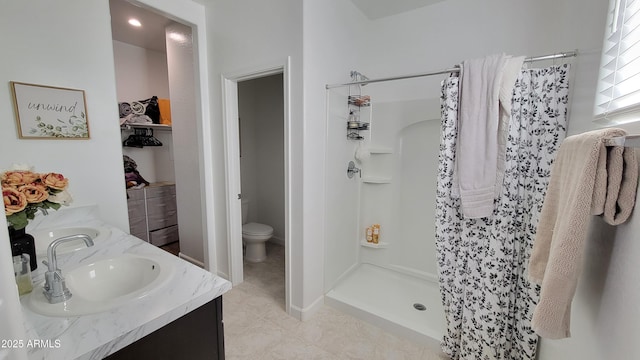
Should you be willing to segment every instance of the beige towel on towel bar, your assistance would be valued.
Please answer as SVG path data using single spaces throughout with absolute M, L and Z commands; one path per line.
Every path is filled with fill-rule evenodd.
M 617 225 L 627 220 L 634 206 L 638 177 L 638 166 L 634 149 L 618 146 L 606 147 L 603 140 L 627 134 L 623 129 L 603 129 L 577 135 L 566 138 L 562 144 L 552 169 L 549 186 L 546 194 L 529 265 L 529 280 L 541 285 L 540 299 L 534 311 L 531 328 L 539 335 L 546 338 L 555 339 L 570 337 L 570 320 L 571 304 L 581 270 L 590 215 L 602 215 L 609 224 Z

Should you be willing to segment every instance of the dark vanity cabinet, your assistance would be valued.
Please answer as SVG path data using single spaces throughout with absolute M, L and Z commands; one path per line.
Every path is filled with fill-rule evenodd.
M 221 360 L 225 359 L 224 350 L 224 334 L 222 318 L 222 295 L 210 302 L 190 312 L 113 354 L 105 358 L 110 360 L 131 359 L 148 359 L 161 360 L 188 359 L 192 360 L 203 359 L 216 359 Z

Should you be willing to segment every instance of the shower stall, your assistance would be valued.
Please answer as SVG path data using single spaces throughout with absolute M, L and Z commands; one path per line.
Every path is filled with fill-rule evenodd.
M 325 218 L 325 303 L 397 334 L 425 344 L 434 345 L 439 343 L 445 330 L 445 320 L 438 286 L 435 241 L 435 203 L 440 129 L 439 80 L 417 79 L 398 85 L 384 84 L 356 85 L 327 89 L 327 98 L 326 211 Z M 366 241 L 366 228 L 380 223 L 380 236 L 377 244 Z M 363 96 L 370 95 L 370 102 L 363 107 L 348 102 L 350 96 Z M 360 171 L 348 176 L 348 165 L 352 160 Z M 357 119 L 365 125 L 358 128 L 351 123 Z M 413 83 L 421 91 L 409 91 Z

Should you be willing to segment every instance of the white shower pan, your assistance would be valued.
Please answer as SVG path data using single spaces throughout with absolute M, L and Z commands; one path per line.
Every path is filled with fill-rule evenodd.
M 439 285 L 435 282 L 363 262 L 355 268 L 338 283 L 325 297 L 326 304 L 397 335 L 431 347 L 438 348 L 446 327 L 443 307 L 440 301 Z M 422 304 L 427 309 L 422 311 L 416 309 L 413 304 Z

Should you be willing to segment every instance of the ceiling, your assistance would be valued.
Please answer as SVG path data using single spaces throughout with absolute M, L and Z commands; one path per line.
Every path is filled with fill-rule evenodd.
M 440 2 L 445 0 L 351 0 L 360 10 L 366 16 L 371 20 L 374 20 L 413 10 Z
M 164 16 L 147 9 L 134 5 L 124 0 L 110 0 L 112 35 L 112 39 L 145 48 L 162 52 L 166 52 L 165 27 L 175 22 Z M 142 26 L 137 28 L 128 24 L 128 20 L 133 17 L 137 19 L 142 23 Z
M 175 22 L 166 17 L 145 8 L 134 5 L 124 0 L 110 0 L 112 35 L 114 40 L 157 51 L 166 52 L 165 35 L 165 27 Z M 413 10 L 440 2 L 445 0 L 350 0 L 367 18 L 374 20 Z M 131 17 L 135 17 L 142 23 L 142 27 L 137 28 L 129 25 L 128 21 Z

